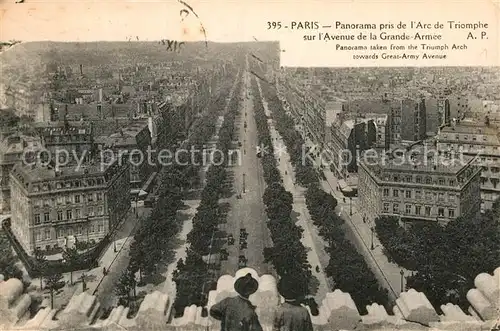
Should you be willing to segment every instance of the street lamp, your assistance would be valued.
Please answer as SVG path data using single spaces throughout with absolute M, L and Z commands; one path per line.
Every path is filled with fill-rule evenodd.
M 372 225 L 371 230 L 371 250 L 373 251 L 375 247 L 374 246 L 374 229 Z
M 243 186 L 242 184 L 243 188 L 243 193 L 247 192 L 245 190 L 245 174 L 243 174 Z
M 85 292 L 86 288 L 86 281 L 85 283 L 86 276 L 84 272 L 81 276 L 82 282 L 82 292 Z
M 402 269 L 400 270 L 401 280 L 401 292 L 405 291 L 404 290 L 404 270 Z
M 114 253 L 116 253 L 117 252 L 116 241 L 113 241 L 114 247 Z
M 348 198 L 350 199 L 350 216 L 352 216 L 353 215 L 352 210 L 352 197 Z

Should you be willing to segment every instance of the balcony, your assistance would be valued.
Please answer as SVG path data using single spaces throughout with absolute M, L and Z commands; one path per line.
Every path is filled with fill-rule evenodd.
M 438 315 L 424 294 L 411 289 L 400 294 L 390 316 L 383 306 L 374 303 L 367 307 L 368 314 L 361 316 L 350 295 L 339 290 L 328 293 L 319 308 L 319 315 L 311 317 L 315 330 L 371 330 L 375 331 L 390 330 L 492 330 L 498 318 L 498 301 L 500 297 L 500 268 L 496 268 L 494 275 L 483 273 L 477 276 L 474 282 L 476 288 L 469 290 L 467 297 L 471 305 L 467 314 L 458 307 L 450 303 L 440 307 L 444 315 Z M 220 323 L 210 317 L 202 316 L 202 307 L 191 306 L 186 308 L 182 317 L 171 319 L 173 298 L 158 291 L 146 295 L 136 315 L 132 317 L 127 317 L 130 308 L 121 306 L 114 308 L 106 319 L 99 319 L 100 307 L 96 297 L 86 292 L 74 295 L 64 310 L 58 311 L 42 307 L 32 319 L 26 320 L 22 318 L 32 304 L 29 294 L 23 294 L 23 285 L 19 279 L 10 279 L 4 282 L 0 281 L 0 325 L 1 329 L 34 330 L 45 329 L 49 330 L 62 329 L 109 330 L 188 330 L 193 331 L 220 330 Z M 234 280 L 250 272 L 259 282 L 259 290 L 250 297 L 264 330 L 272 330 L 273 310 L 281 299 L 276 289 L 276 279 L 270 275 L 258 275 L 254 269 L 244 268 L 236 272 L 235 276 L 225 275 L 219 278 L 216 289 L 209 293 L 207 308 L 227 297 L 236 295 L 233 288 Z

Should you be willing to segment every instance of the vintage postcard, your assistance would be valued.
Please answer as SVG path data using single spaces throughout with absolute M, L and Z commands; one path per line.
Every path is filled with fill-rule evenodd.
M 271 1 L 187 0 L 0 0 L 0 330 L 94 330 L 98 331 L 189 330 L 255 331 L 370 330 L 500 330 L 500 3 L 495 0 L 390 1 L 290 0 Z

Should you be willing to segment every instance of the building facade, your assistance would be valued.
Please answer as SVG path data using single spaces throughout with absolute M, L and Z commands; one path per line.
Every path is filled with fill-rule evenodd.
M 445 154 L 463 155 L 475 158 L 477 165 L 481 167 L 481 196 L 482 202 L 481 209 L 483 210 L 491 208 L 494 201 L 500 198 L 500 141 L 498 128 L 484 125 L 475 121 L 462 120 L 460 123 L 442 128 L 436 137 L 436 144 L 439 152 Z
M 47 150 L 45 157 L 55 161 L 55 157 L 60 158 L 56 161 L 64 165 L 81 163 L 89 161 L 94 155 L 90 155 L 93 151 L 93 135 L 92 124 L 87 122 L 61 122 L 49 123 L 40 123 L 37 129 L 42 141 L 43 146 Z
M 0 209 L 2 213 L 9 213 L 11 207 L 10 196 L 11 198 L 10 189 L 10 173 L 15 165 L 33 161 L 35 159 L 28 159 L 34 155 L 29 155 L 25 152 L 29 150 L 34 152 L 42 150 L 42 145 L 40 139 L 17 132 L 6 136 L 0 142 Z
M 426 105 L 425 100 L 418 100 L 410 99 L 406 98 L 401 101 L 401 140 L 406 141 L 417 141 L 425 139 L 427 130 L 426 125 Z
M 109 157 L 116 160 L 126 157 L 124 162 L 130 163 L 130 185 L 131 189 L 136 191 L 142 189 L 142 186 L 146 183 L 153 172 L 153 167 L 148 160 L 148 150 L 151 149 L 151 134 L 149 130 L 149 124 L 147 120 L 137 120 L 122 128 L 117 132 L 107 136 L 100 136 L 95 139 L 96 147 L 99 153 L 103 158 Z M 153 157 L 151 161 L 155 161 Z
M 476 166 L 472 159 L 463 165 L 454 163 L 450 164 L 446 160 L 430 161 L 433 165 L 426 165 L 421 161 L 415 161 L 413 165 L 408 162 L 403 163 L 396 159 L 377 162 L 365 160 L 359 163 L 359 170 L 358 193 L 360 206 L 363 206 L 363 216 L 371 221 L 380 216 L 398 216 L 406 219 L 436 222 L 444 224 L 460 216 L 473 220 L 480 213 L 480 168 Z
M 101 165 L 87 165 L 83 167 L 63 167 L 57 170 L 37 165 L 24 166 L 19 164 L 15 165 L 10 175 L 11 199 L 11 228 L 14 235 L 29 255 L 37 248 L 44 250 L 62 247 L 69 236 L 73 236 L 80 241 L 99 241 L 117 226 L 126 214 L 130 207 L 130 179 L 129 164 L 116 161 L 105 169 L 101 169 Z

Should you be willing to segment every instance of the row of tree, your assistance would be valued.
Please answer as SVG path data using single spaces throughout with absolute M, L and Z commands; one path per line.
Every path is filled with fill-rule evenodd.
M 134 236 L 134 241 L 131 245 L 129 253 L 130 257 L 129 267 L 122 273 L 115 290 L 122 303 L 129 304 L 132 290 L 135 298 L 136 279 L 135 275 L 139 272 L 139 283 L 143 282 L 143 276 L 148 276 L 154 274 L 163 261 L 172 257 L 174 248 L 171 243 L 180 230 L 182 225 L 177 216 L 177 212 L 183 205 L 183 190 L 190 187 L 197 180 L 200 167 L 198 162 L 190 159 L 186 152 L 178 155 L 189 158 L 164 167 L 160 168 L 158 181 L 160 186 L 157 193 L 157 199 L 148 218 L 143 220 L 140 227 Z M 230 88 L 222 88 L 220 94 L 210 101 L 209 110 L 203 114 L 202 126 L 195 131 L 189 143 L 195 146 L 206 144 L 215 132 L 215 113 L 219 112 L 230 92 Z M 176 137 L 172 136 L 169 142 L 170 147 L 174 146 Z M 177 148 L 191 148 L 187 146 L 177 146 Z M 183 124 L 183 119 L 179 119 L 179 125 Z M 205 204 L 203 208 L 210 208 Z
M 307 258 L 307 252 L 301 241 L 303 233 L 303 229 L 295 224 L 292 218 L 293 200 L 293 195 L 283 187 L 281 175 L 277 166 L 271 137 L 264 108 L 257 83 L 256 78 L 252 76 L 252 94 L 256 96 L 254 105 L 255 117 L 259 138 L 259 146 L 266 146 L 266 151 L 261 156 L 261 162 L 263 167 L 264 177 L 267 185 L 263 197 L 268 219 L 267 223 L 273 243 L 273 247 L 265 247 L 264 252 L 265 261 L 270 262 L 281 277 L 288 276 L 294 280 L 294 287 L 301 290 L 305 296 L 312 291 L 312 276 L 311 267 Z
M 350 294 L 361 312 L 366 313 L 366 305 L 375 302 L 385 305 L 389 304 L 387 291 L 379 285 L 375 276 L 368 266 L 362 255 L 358 253 L 354 245 L 347 239 L 343 227 L 344 221 L 334 212 L 338 202 L 333 196 L 320 188 L 318 176 L 310 159 L 304 156 L 305 143 L 301 135 L 295 128 L 294 120 L 285 112 L 274 87 L 265 82 L 261 84 L 264 97 L 268 103 L 268 107 L 273 110 L 272 115 L 276 124 L 276 128 L 283 140 L 290 156 L 291 162 L 296 174 L 296 179 L 298 183 L 307 188 L 305 196 L 308 209 L 314 224 L 318 227 L 319 233 L 328 244 L 327 251 L 330 257 L 329 264 L 325 271 L 328 277 L 332 278 L 336 287 Z
M 211 289 L 213 281 L 208 263 L 202 257 L 214 254 L 214 245 L 219 224 L 225 216 L 219 201 L 229 185 L 227 168 L 229 151 L 235 133 L 234 128 L 235 120 L 239 110 L 239 96 L 241 89 L 241 78 L 238 74 L 238 81 L 226 106 L 221 109 L 227 109 L 224 115 L 224 120 L 218 132 L 219 139 L 216 147 L 222 153 L 214 154 L 213 164 L 209 165 L 206 177 L 206 183 L 201 195 L 201 200 L 193 220 L 193 227 L 187 238 L 189 245 L 185 261 L 179 260 L 173 279 L 176 283 L 177 294 L 174 306 L 177 315 L 182 314 L 185 307 L 192 305 L 202 306 L 206 304 L 207 298 L 206 294 Z
M 497 268 L 500 260 L 500 209 L 497 201 L 492 209 L 474 219 L 456 218 L 443 227 L 435 223 L 414 221 L 403 224 L 395 217 L 381 217 L 375 220 L 377 234 L 385 249 L 386 253 L 393 261 L 406 268 L 415 271 L 412 276 L 407 277 L 407 287 L 424 292 L 434 307 L 438 307 L 449 302 L 456 304 L 465 309 L 469 306 L 466 296 L 468 290 L 474 287 L 474 278 L 480 273 L 486 272 L 491 273 Z

